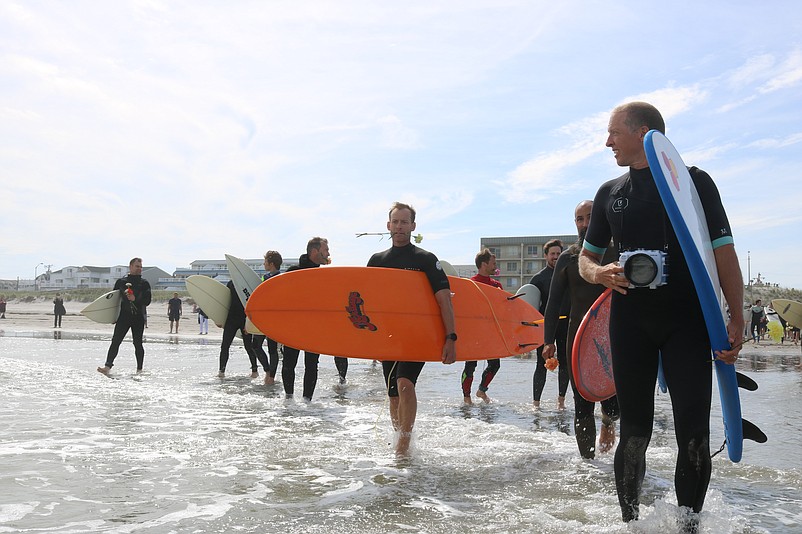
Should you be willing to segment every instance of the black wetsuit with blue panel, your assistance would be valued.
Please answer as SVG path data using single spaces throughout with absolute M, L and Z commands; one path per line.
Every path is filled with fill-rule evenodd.
M 611 307 L 610 334 L 614 374 L 620 413 L 621 439 L 615 455 L 615 478 L 624 521 L 637 518 L 640 491 L 645 473 L 645 455 L 652 431 L 654 415 L 654 394 L 658 368 L 658 357 L 662 354 L 663 369 L 672 401 L 678 453 L 675 476 L 677 503 L 698 512 L 702 509 L 711 471 L 709 444 L 709 428 L 712 381 L 711 348 L 700 306 L 685 258 L 664 208 L 649 167 L 642 169 L 635 169 L 602 185 L 595 198 L 584 247 L 595 254 L 603 254 L 611 239 L 618 252 L 641 249 L 665 251 L 668 255 L 669 273 L 667 284 L 654 289 L 644 288 L 629 289 L 625 295 L 613 291 Z M 717 188 L 708 174 L 692 166 L 689 170 L 703 206 L 713 248 L 732 243 L 732 234 Z

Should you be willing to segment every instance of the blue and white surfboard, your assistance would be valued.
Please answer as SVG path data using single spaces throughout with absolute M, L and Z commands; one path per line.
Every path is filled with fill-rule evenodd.
M 644 144 L 647 159 L 660 195 L 687 262 L 700 302 L 713 352 L 730 349 L 722 304 L 721 291 L 715 259 L 705 216 L 698 194 L 687 169 L 679 154 L 667 138 L 658 131 L 652 130 L 645 135 Z M 719 388 L 726 441 L 729 458 L 734 462 L 741 461 L 743 445 L 743 426 L 737 376 L 735 366 L 716 360 L 715 365 Z

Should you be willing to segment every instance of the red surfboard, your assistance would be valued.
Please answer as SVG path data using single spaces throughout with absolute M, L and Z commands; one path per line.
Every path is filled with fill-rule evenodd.
M 612 397 L 615 393 L 609 333 L 609 322 L 610 308 L 612 289 L 606 289 L 593 304 L 584 317 L 577 331 L 574 341 L 572 352 L 572 362 L 575 384 L 582 397 L 591 402 L 598 402 Z
M 253 292 L 246 306 L 246 315 L 268 337 L 289 346 L 326 355 L 384 360 L 423 361 L 440 361 L 446 333 L 441 320 L 440 310 L 425 273 L 377 267 L 323 267 L 293 271 L 274 277 L 263 283 Z M 528 353 L 543 344 L 542 315 L 529 304 L 502 290 L 461 278 L 449 277 L 455 318 L 457 360 L 475 360 L 497 358 Z

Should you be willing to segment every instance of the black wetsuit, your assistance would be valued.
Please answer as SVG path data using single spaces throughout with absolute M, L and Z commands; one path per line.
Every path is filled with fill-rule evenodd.
M 251 364 L 251 372 L 258 372 L 257 360 L 262 366 L 266 373 L 268 369 L 269 364 L 263 350 L 260 354 L 253 349 L 253 336 L 245 332 L 246 315 L 233 281 L 228 281 L 227 286 L 231 294 L 231 302 L 228 314 L 224 325 L 223 330 L 219 360 L 219 372 L 224 374 L 229 358 L 230 347 L 236 335 L 237 330 L 241 332 L 243 340 L 243 344 Z
M 595 458 L 596 429 L 594 411 L 595 403 L 583 398 L 576 387 L 572 365 L 572 357 L 573 343 L 579 326 L 586 312 L 604 290 L 604 286 L 591 284 L 582 279 L 579 273 L 578 262 L 579 246 L 572 246 L 561 254 L 556 264 L 549 292 L 550 298 L 544 314 L 544 344 L 554 343 L 559 333 L 558 325 L 563 299 L 567 296 L 570 300 L 570 311 L 566 342 L 567 368 L 573 393 L 575 409 L 574 427 L 578 447 L 582 458 Z M 603 412 L 612 420 L 618 420 L 618 400 L 614 397 L 601 402 Z M 605 264 L 615 260 L 607 257 L 601 263 Z
M 678 505 L 690 507 L 697 513 L 702 509 L 711 471 L 709 444 L 709 429 L 712 382 L 711 350 L 704 320 L 688 268 L 675 234 L 667 217 L 650 171 L 646 168 L 629 172 L 602 185 L 596 196 L 584 247 L 593 253 L 601 254 L 613 238 L 615 251 L 642 249 L 667 251 L 670 271 L 667 284 L 653 289 L 644 288 L 630 289 L 625 296 L 613 291 L 611 304 L 610 335 L 615 382 L 621 416 L 621 435 L 615 458 L 615 478 L 623 520 L 637 519 L 640 492 L 646 468 L 646 452 L 652 432 L 654 413 L 654 394 L 660 354 L 672 403 L 678 451 L 675 475 L 675 487 Z M 693 167 L 689 169 L 704 209 L 713 248 L 732 243 L 731 230 L 714 183 L 705 172 Z
M 144 359 L 143 331 L 144 333 L 146 308 L 150 303 L 152 297 L 150 283 L 139 275 L 129 275 L 116 281 L 114 289 L 122 292 L 121 307 L 115 326 L 111 344 L 108 350 L 105 367 L 111 368 L 116 357 L 122 342 L 129 329 L 131 330 L 137 364 L 137 371 L 142 371 Z M 125 294 L 127 283 L 130 283 L 135 298 L 133 302 L 128 300 Z
M 182 302 L 180 298 L 175 297 L 168 300 L 168 318 L 171 322 L 175 321 L 178 322 L 182 314 Z
M 410 243 L 403 247 L 393 247 L 373 255 L 368 262 L 367 267 L 384 267 L 425 272 L 434 294 L 443 289 L 450 289 L 447 276 L 440 265 L 435 255 Z M 397 382 L 398 377 L 406 378 L 415 384 L 425 362 L 393 361 L 382 361 L 385 382 L 389 397 L 398 397 Z M 411 294 L 410 298 L 415 298 Z
M 556 336 L 556 356 L 558 360 L 558 393 L 559 397 L 565 397 L 568 388 L 569 378 L 566 356 L 566 338 L 568 330 L 568 321 L 567 317 L 570 310 L 570 300 L 566 295 L 560 303 L 560 315 L 567 318 L 558 320 Z M 535 286 L 540 290 L 541 298 L 539 312 L 544 315 L 550 294 L 550 287 L 554 269 L 547 266 L 533 276 L 529 283 Z M 533 400 L 540 401 L 547 377 L 547 371 L 545 365 L 545 361 L 542 357 L 543 346 L 537 348 L 536 368 L 533 377 Z
M 62 321 L 62 317 L 66 314 L 66 310 L 63 301 L 62 297 L 56 297 L 53 302 L 54 304 L 54 328 L 61 327 Z
M 261 352 L 264 355 L 264 351 L 262 348 L 263 343 L 267 340 L 267 355 L 269 363 L 268 374 L 271 378 L 275 378 L 279 362 L 278 343 L 274 340 L 263 335 L 254 335 L 252 339 L 254 349 L 257 353 Z M 268 273 L 263 276 L 263 282 L 281 273 L 277 272 L 273 273 L 274 274 Z
M 285 345 L 283 350 L 282 379 L 286 396 L 292 396 L 294 393 L 295 369 L 300 352 L 300 349 L 289 347 Z M 305 358 L 304 363 L 303 394 L 304 399 L 311 400 L 315 389 L 318 377 L 319 354 L 304 351 Z M 306 253 L 299 258 L 299 264 L 288 269 L 288 272 L 301 269 L 314 268 L 320 267 L 319 265 L 311 261 Z

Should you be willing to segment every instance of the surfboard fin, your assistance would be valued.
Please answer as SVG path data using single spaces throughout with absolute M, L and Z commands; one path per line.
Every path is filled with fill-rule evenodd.
M 754 391 L 758 389 L 758 384 L 752 379 L 746 375 L 736 371 L 736 375 L 738 387 L 742 388 L 749 391 Z
M 742 419 L 743 437 L 745 439 L 749 439 L 758 443 L 765 443 L 768 439 L 765 433 L 761 430 L 755 425 L 746 419 Z
M 523 321 L 520 323 L 524 326 L 529 326 L 540 327 L 542 322 L 544 321 L 540 320 L 539 321 L 531 322 Z

